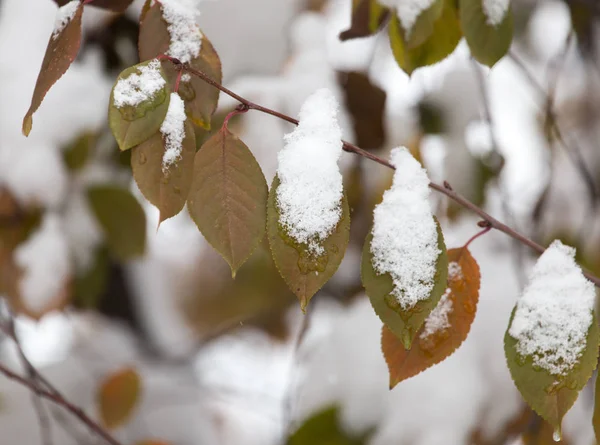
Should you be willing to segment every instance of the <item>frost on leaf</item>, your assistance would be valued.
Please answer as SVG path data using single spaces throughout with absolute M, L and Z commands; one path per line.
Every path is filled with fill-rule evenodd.
M 436 262 L 441 252 L 437 245 L 437 231 L 429 201 L 429 180 L 426 172 L 406 148 L 399 148 L 392 151 L 391 162 L 396 169 L 392 187 L 384 193 L 382 202 L 374 209 L 373 237 L 370 248 L 373 256 L 373 266 L 379 274 L 389 273 L 393 279 L 394 287 L 392 293 L 403 311 L 414 307 L 417 302 L 428 298 L 435 284 Z
M 343 195 L 342 175 L 337 164 L 342 152 L 341 131 L 337 121 L 338 105 L 332 93 L 326 89 L 321 89 L 309 97 L 302 106 L 299 117 L 299 124 L 293 132 L 285 136 L 285 146 L 279 154 L 277 176 L 280 182 L 277 192 L 277 203 L 280 223 L 290 237 L 299 243 L 307 245 L 310 252 L 318 255 L 323 253 L 322 241 L 330 235 L 337 225 L 342 214 L 341 203 Z
M 560 432 L 561 420 L 576 400 L 579 392 L 586 384 L 597 364 L 599 339 L 598 328 L 594 314 L 595 288 L 584 276 L 574 259 L 575 250 L 555 240 L 550 247 L 540 256 L 530 275 L 528 283 L 512 314 L 510 324 L 505 336 L 505 351 L 509 368 L 517 387 L 529 405 Z
M 160 62 L 155 58 L 146 65 L 140 65 L 135 72 L 126 77 L 123 77 L 118 80 L 113 91 L 113 103 L 118 108 L 122 108 L 125 106 L 136 106 L 143 102 L 153 99 L 165 86 L 166 82 L 162 74 Z
M 73 0 L 58 9 L 55 20 L 54 29 L 52 35 L 52 39 L 56 39 L 65 28 L 71 21 L 75 16 L 79 7 L 81 2 L 78 0 Z
M 409 351 L 405 348 L 401 340 L 388 328 L 384 326 L 382 332 L 382 348 L 389 370 L 391 387 L 408 378 L 413 376 L 442 361 L 454 353 L 466 339 L 475 316 L 479 295 L 480 277 L 479 266 L 466 247 L 448 250 L 448 286 L 438 304 L 431 312 L 418 332 Z
M 167 53 L 170 56 L 179 59 L 182 63 L 187 63 L 198 57 L 202 44 L 202 34 L 196 22 L 199 11 L 191 0 L 161 0 L 160 2 L 164 20 L 168 23 L 167 27 L 170 37 L 170 44 Z
M 595 291 L 593 284 L 586 279 L 574 259 L 575 253 L 574 249 L 564 245 L 559 241 L 554 241 L 538 260 L 530 276 L 529 283 L 517 304 L 515 314 L 508 332 L 511 336 L 517 340 L 516 349 L 521 356 L 533 358 L 533 365 L 541 368 L 556 376 L 565 375 L 577 365 L 586 345 L 587 333 L 592 322 Z
M 185 137 L 185 130 L 184 126 L 186 118 L 184 103 L 177 93 L 171 93 L 168 111 L 160 129 L 164 139 L 165 149 L 163 157 L 163 170 L 166 171 L 181 158 L 182 148 L 183 141 Z
M 375 208 L 373 226 L 364 246 L 361 272 L 363 284 L 376 312 L 385 324 L 400 338 L 407 349 L 411 346 L 413 337 L 440 299 L 446 289 L 446 281 L 448 270 L 446 251 L 441 230 L 432 213 L 429 202 L 429 182 L 426 172 L 404 147 L 392 151 L 392 163 L 396 168 L 392 186 L 384 194 L 382 202 Z
M 482 0 L 483 11 L 487 17 L 487 21 L 488 25 L 493 26 L 497 26 L 501 24 L 510 6 L 510 0 Z

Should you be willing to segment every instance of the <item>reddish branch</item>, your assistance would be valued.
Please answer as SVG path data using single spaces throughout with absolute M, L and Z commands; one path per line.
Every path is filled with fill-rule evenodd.
M 447 182 L 442 185 L 433 182 L 429 182 L 429 187 L 438 192 L 445 195 L 460 205 L 476 214 L 488 223 L 490 227 L 503 233 L 529 247 L 541 255 L 545 251 L 544 247 L 523 235 L 490 215 L 482 209 L 458 193 L 453 190 Z M 256 110 L 296 125 L 298 124 L 298 120 L 279 112 L 254 103 L 248 100 L 225 87 L 200 70 L 193 68 L 186 64 L 182 64 L 179 60 L 167 56 L 168 60 L 178 66 L 182 66 L 185 71 L 198 77 L 209 84 L 238 101 L 249 110 Z M 346 141 L 343 141 L 343 149 L 348 152 L 354 153 L 378 163 L 391 169 L 395 169 L 389 162 Z M 593 275 L 588 272 L 584 271 L 584 275 L 600 289 L 600 278 Z

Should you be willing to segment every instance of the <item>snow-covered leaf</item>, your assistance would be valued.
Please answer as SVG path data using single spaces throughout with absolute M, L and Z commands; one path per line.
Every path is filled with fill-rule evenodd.
M 49 40 L 45 55 L 40 70 L 33 94 L 31 104 L 23 120 L 22 131 L 24 135 L 28 136 L 32 128 L 32 117 L 39 107 L 48 91 L 63 75 L 76 57 L 81 43 L 81 27 L 83 8 L 83 4 L 77 0 L 72 0 L 60 8 L 57 13 L 54 30 Z
M 459 4 L 460 20 L 463 32 L 470 49 L 472 56 L 481 63 L 491 67 L 503 57 L 508 51 L 512 42 L 513 34 L 513 16 L 507 1 L 501 0 L 459 0 Z M 500 15 L 501 19 L 492 21 L 484 12 L 486 3 L 502 3 L 508 5 L 504 15 Z
M 93 186 L 88 189 L 88 195 L 90 206 L 105 234 L 107 244 L 112 254 L 120 260 L 127 260 L 143 254 L 145 249 L 146 235 L 146 223 L 144 211 L 135 197 L 127 190 L 119 187 L 106 185 L 107 186 Z
M 448 260 L 440 226 L 433 215 L 429 201 L 430 191 L 427 173 L 405 147 L 392 150 L 391 161 L 395 169 L 392 186 L 384 193 L 382 202 L 375 207 L 372 229 L 367 238 L 363 250 L 361 272 L 362 282 L 376 312 L 382 320 L 401 340 L 406 349 L 410 348 L 415 334 L 441 298 L 447 287 Z
M 159 61 L 153 58 L 153 60 L 141 63 L 125 70 L 119 75 L 111 93 L 109 109 L 109 125 L 121 151 L 129 149 L 145 141 L 157 132 L 161 126 L 167 114 L 169 108 L 170 98 L 169 85 L 166 80 L 164 72 Z
M 574 403 L 596 367 L 600 337 L 596 318 L 593 312 L 595 297 L 595 288 L 583 275 L 581 270 L 574 260 L 575 250 L 555 241 L 538 260 L 532 271 L 529 281 L 511 316 L 509 327 L 505 335 L 505 351 L 509 369 L 516 385 L 525 400 L 537 413 L 551 424 L 559 437 L 563 417 Z
M 140 60 L 149 60 L 161 54 L 167 54 L 177 58 L 189 64 L 193 68 L 202 72 L 218 83 L 222 82 L 221 62 L 212 44 L 200 31 L 197 25 L 190 25 L 186 32 L 192 35 L 192 42 L 178 42 L 173 40 L 173 36 L 180 39 L 187 33 L 182 32 L 170 33 L 171 26 L 165 18 L 164 7 L 157 2 L 147 10 L 140 25 L 139 46 Z M 186 112 L 194 124 L 206 129 L 210 129 L 210 122 L 217 105 L 219 94 L 219 90 L 211 86 L 196 76 L 184 74 L 178 91 L 186 105 Z M 174 65 L 170 63 L 164 63 L 164 67 L 167 79 L 174 86 L 178 74 Z M 194 17 L 195 11 L 184 8 L 179 13 Z M 191 49 L 186 53 L 174 48 L 186 48 Z M 193 43 L 195 38 L 199 39 L 197 43 Z
M 436 21 L 432 23 L 432 30 L 427 38 L 417 45 L 412 44 L 405 39 L 401 23 L 397 17 L 393 16 L 390 22 L 388 30 L 390 42 L 394 56 L 399 66 L 409 75 L 418 68 L 436 63 L 444 59 L 453 52 L 462 37 L 462 33 L 458 19 L 458 12 L 453 2 L 449 0 L 444 0 L 442 13 Z
M 385 20 L 389 13 L 388 9 L 382 6 L 375 0 L 353 0 L 352 7 L 351 23 L 350 28 L 340 33 L 339 39 L 343 41 L 352 39 L 366 37 L 376 33 Z
M 277 204 L 277 191 L 280 186 L 279 179 L 276 175 L 270 190 L 267 209 L 267 229 L 270 247 L 276 266 L 287 285 L 299 299 L 303 310 L 304 310 L 313 296 L 333 275 L 341 263 L 349 240 L 350 228 L 350 214 L 346 196 L 343 195 L 341 206 L 341 216 L 337 224 L 329 236 L 320 242 L 320 248 L 317 252 L 305 243 L 299 242 L 290 235 L 288 231 L 280 222 L 280 211 Z
M 266 224 L 266 212 L 268 188 L 264 175 L 258 163 L 246 145 L 223 125 L 222 129 L 205 142 L 195 156 L 193 180 L 188 202 L 188 208 L 191 216 L 206 239 L 225 259 L 230 265 L 233 275 L 248 258 L 264 237 Z
M 466 339 L 475 316 L 479 296 L 480 276 L 479 267 L 467 248 L 448 249 L 449 270 L 448 277 L 448 287 L 437 306 L 429 315 L 415 337 L 411 349 L 407 351 L 398 337 L 387 327 L 383 325 L 382 336 L 382 350 L 388 366 L 390 375 L 390 389 L 402 381 L 417 374 L 442 361 L 455 352 L 462 343 Z
M 185 136 L 182 142 L 181 149 L 178 160 L 166 169 L 164 165 L 165 144 L 162 133 L 158 132 L 142 143 L 131 150 L 131 165 L 134 178 L 140 190 L 146 199 L 160 210 L 159 223 L 179 213 L 185 205 L 192 181 L 194 165 L 194 157 L 196 151 L 194 131 L 191 123 L 185 122 Z
M 444 3 L 449 0 L 379 0 L 380 3 L 393 9 L 396 13 L 391 15 L 398 21 L 400 35 L 408 48 L 414 48 L 422 44 L 431 36 L 434 28 L 434 24 L 441 15 L 443 10 Z
M 137 372 L 131 368 L 125 368 L 109 375 L 105 377 L 98 389 L 96 398 L 101 420 L 104 426 L 110 429 L 116 428 L 126 423 L 130 420 L 139 402 L 142 390 L 141 379 Z

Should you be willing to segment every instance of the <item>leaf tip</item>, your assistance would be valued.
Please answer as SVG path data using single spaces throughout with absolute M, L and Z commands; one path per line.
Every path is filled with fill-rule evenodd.
M 22 132 L 24 136 L 28 137 L 32 128 L 32 117 L 29 113 L 24 117 L 22 127 Z

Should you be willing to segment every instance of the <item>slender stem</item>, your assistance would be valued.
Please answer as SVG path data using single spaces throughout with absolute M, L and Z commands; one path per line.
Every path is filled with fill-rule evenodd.
M 178 93 L 182 76 L 183 75 L 183 71 L 184 70 L 180 69 L 178 71 L 176 80 L 174 88 L 174 92 L 177 93 Z
M 453 190 L 447 182 L 442 185 L 433 182 L 429 182 L 429 187 L 438 192 L 445 195 L 463 207 L 473 212 L 489 223 L 492 228 L 504 233 L 510 237 L 517 240 L 540 254 L 544 252 L 545 248 L 488 214 L 482 209 L 458 193 Z M 179 60 L 168 56 L 160 56 L 169 60 L 176 65 L 183 65 L 183 70 L 198 77 L 210 85 L 214 87 L 238 101 L 250 110 L 256 110 L 296 125 L 299 121 L 287 115 L 252 102 L 239 95 L 220 84 L 205 73 L 186 64 L 182 64 Z M 391 169 L 396 169 L 389 162 L 346 141 L 343 141 L 343 149 L 378 163 Z M 600 278 L 593 275 L 588 272 L 584 271 L 584 275 L 598 287 L 600 288 Z
M 492 230 L 492 226 L 491 226 L 486 222 L 488 221 L 483 221 L 486 223 L 487 227 L 482 230 L 474 235 L 468 240 L 464 246 L 464 248 L 468 248 L 471 243 L 478 238 Z
M 249 109 L 246 105 L 242 104 L 240 104 L 236 109 L 228 114 L 225 118 L 222 127 L 222 129 L 228 129 L 228 124 L 230 119 L 234 116 L 240 114 L 246 113 Z

